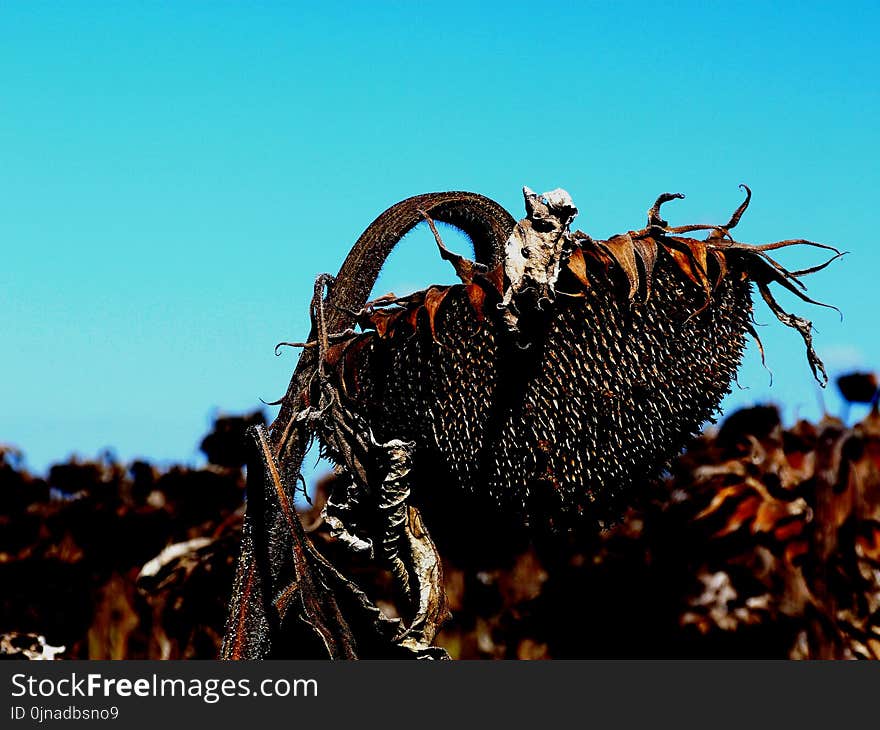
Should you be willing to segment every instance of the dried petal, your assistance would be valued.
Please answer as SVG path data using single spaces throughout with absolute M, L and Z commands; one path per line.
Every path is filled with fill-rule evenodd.
M 596 242 L 605 249 L 623 271 L 627 278 L 629 285 L 628 299 L 633 299 L 639 288 L 639 275 L 635 257 L 633 239 L 629 234 L 621 234 L 610 239 Z

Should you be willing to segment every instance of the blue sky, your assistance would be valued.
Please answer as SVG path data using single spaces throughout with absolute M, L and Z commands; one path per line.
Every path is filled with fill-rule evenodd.
M 666 208 L 671 222 L 724 221 L 740 201 L 740 181 L 753 187 L 753 203 L 738 229 L 740 240 L 759 242 L 801 236 L 834 244 L 853 253 L 811 281 L 811 293 L 842 308 L 846 318 L 780 297 L 786 305 L 813 317 L 830 373 L 880 364 L 876 335 L 878 245 L 870 234 L 876 215 L 880 6 L 875 3 L 820 4 L 490 3 L 390 4 L 169 2 L 45 3 L 0 1 L 0 303 L 0 442 L 16 444 L 37 470 L 74 452 L 90 458 L 109 445 L 125 460 L 138 456 L 198 463 L 197 444 L 215 411 L 243 411 L 283 393 L 296 356 L 273 357 L 274 343 L 307 333 L 307 302 L 315 273 L 335 270 L 362 229 L 386 206 L 413 193 L 467 188 L 493 197 L 521 217 L 521 185 L 543 190 L 565 186 L 581 210 L 576 226 L 598 238 L 642 225 L 645 211 L 659 191 L 684 191 L 689 197 Z M 785 403 L 787 416 L 818 414 L 817 396 L 798 335 L 776 323 L 761 303 L 758 316 L 774 386 L 751 350 L 728 407 L 768 400 Z M 424 231 L 412 234 L 386 269 L 378 288 L 400 292 L 451 278 Z M 781 252 L 779 259 L 796 267 L 818 255 Z M 829 410 L 842 409 L 832 386 L 825 395 Z

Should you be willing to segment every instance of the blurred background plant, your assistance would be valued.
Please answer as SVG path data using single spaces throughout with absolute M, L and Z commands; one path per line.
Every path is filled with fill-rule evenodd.
M 472 525 L 467 503 L 447 505 L 433 514 L 453 617 L 437 640 L 455 658 L 685 657 L 880 658 L 880 422 L 877 375 L 863 371 L 839 377 L 836 384 L 851 409 L 866 409 L 851 425 L 834 415 L 784 426 L 774 405 L 738 410 L 696 439 L 659 480 L 644 484 L 621 521 L 601 533 L 498 542 L 497 536 Z M 0 585 L 0 656 L 51 659 L 62 645 L 61 658 L 214 658 L 219 650 L 243 514 L 245 429 L 266 420 L 260 411 L 240 416 L 219 416 L 200 446 L 209 461 L 203 469 L 175 466 L 160 469 L 142 460 L 124 466 L 107 454 L 94 461 L 73 460 L 52 466 L 44 478 L 29 473 L 14 448 L 0 448 Z M 331 473 L 312 486 L 312 505 L 303 502 L 301 516 L 312 541 L 392 615 L 396 611 L 389 577 L 372 564 L 353 557 L 332 540 L 319 512 L 334 477 Z

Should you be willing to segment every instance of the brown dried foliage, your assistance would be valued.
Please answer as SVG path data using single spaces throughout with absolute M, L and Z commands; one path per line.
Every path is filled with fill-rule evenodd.
M 459 503 L 450 509 L 460 528 L 454 538 L 441 535 L 447 596 L 453 614 L 436 641 L 455 658 L 519 658 L 700 656 L 704 657 L 879 658 L 880 634 L 880 416 L 875 410 L 851 428 L 833 417 L 784 429 L 775 408 L 767 406 L 732 413 L 719 428 L 701 436 L 673 465 L 667 478 L 644 486 L 621 522 L 597 536 L 542 537 L 499 545 L 482 531 L 468 529 L 468 509 Z M 50 645 L 66 645 L 65 658 L 216 657 L 240 528 L 241 472 L 170 470 L 161 475 L 141 462 L 128 471 L 111 462 L 61 464 L 46 481 L 29 475 L 6 449 L 2 469 L 4 543 L 0 549 L 0 579 L 11 589 L 3 593 L 4 631 L 41 633 Z M 390 574 L 340 548 L 318 515 L 330 481 L 318 484 L 315 506 L 299 515 L 310 538 L 322 554 L 366 588 L 382 610 L 394 617 L 395 599 Z M 186 545 L 151 577 L 137 581 L 144 564 L 169 545 Z M 37 638 L 11 634 L 4 639 L 9 653 L 39 650 Z M 76 499 L 49 498 L 48 487 L 75 489 Z

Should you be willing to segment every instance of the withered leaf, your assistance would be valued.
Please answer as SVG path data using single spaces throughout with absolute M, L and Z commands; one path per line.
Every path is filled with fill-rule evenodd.
M 634 243 L 635 250 L 642 262 L 645 273 L 645 301 L 649 298 L 651 293 L 653 282 L 653 271 L 656 261 L 658 253 L 658 247 L 657 242 L 653 237 L 635 238 Z
M 435 319 L 440 306 L 446 297 L 449 291 L 449 287 L 441 287 L 435 286 L 429 288 L 426 293 L 423 308 L 427 312 L 430 331 L 433 339 L 436 341 Z
M 623 271 L 627 278 L 629 285 L 628 299 L 633 299 L 638 290 L 639 284 L 639 278 L 632 237 L 628 234 L 622 234 L 597 243 L 608 252 Z
M 482 286 L 475 284 L 467 284 L 465 290 L 469 301 L 476 315 L 477 320 L 482 322 L 485 318 L 485 313 L 484 309 L 486 297 L 486 293 Z
M 574 275 L 580 283 L 586 287 L 590 286 L 587 272 L 586 261 L 581 247 L 576 247 L 569 256 L 568 263 L 568 268 Z

